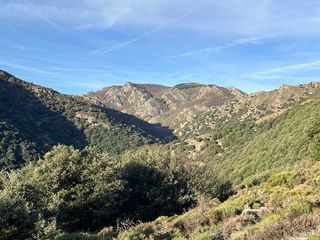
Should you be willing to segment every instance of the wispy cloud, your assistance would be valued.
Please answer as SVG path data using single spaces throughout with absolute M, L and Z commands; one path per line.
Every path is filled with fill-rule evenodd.
M 313 81 L 319 81 L 320 79 L 319 74 L 316 72 L 320 70 L 320 59 L 315 61 L 306 62 L 295 64 L 291 64 L 285 65 L 278 67 L 270 68 L 265 70 L 247 73 L 239 75 L 240 79 L 242 79 L 250 84 L 254 84 L 258 82 L 265 84 L 269 84 L 273 88 L 279 87 L 282 84 L 298 84 L 305 83 Z M 269 88 L 260 88 L 260 90 L 265 90 Z
M 153 26 L 157 25 L 169 16 L 166 15 L 162 15 L 164 9 L 166 9 L 172 5 L 161 0 L 156 0 L 152 1 L 146 0 L 137 0 L 133 1 L 129 0 L 72 0 L 66 1 L 62 0 L 48 1 L 43 1 L 31 0 L 27 1 L 23 0 L 12 0 L 2 4 L 0 10 L 0 18 L 12 17 L 12 16 L 19 20 L 26 20 L 40 19 L 45 21 L 50 25 L 58 30 L 62 27 L 70 26 L 76 29 L 109 29 L 116 25 L 136 25 Z M 180 0 L 172 0 L 176 2 Z
M 189 57 L 191 56 L 203 54 L 213 54 L 221 51 L 227 49 L 241 46 L 246 45 L 258 44 L 262 41 L 269 39 L 275 36 L 276 35 L 272 34 L 268 36 L 258 36 L 246 38 L 237 39 L 233 41 L 220 45 L 212 47 L 209 47 L 201 49 L 190 51 L 185 52 L 175 55 L 169 57 L 173 58 Z
M 195 9 L 200 5 L 208 4 L 208 7 L 202 10 L 200 14 L 175 24 L 173 28 L 180 28 L 198 30 L 205 30 L 214 33 L 230 33 L 258 35 L 265 33 L 275 32 L 285 34 L 320 33 L 319 24 L 320 2 L 308 0 L 304 1 L 278 0 L 230 0 L 224 1 L 202 0 L 201 2 L 192 0 L 173 0 L 169 1 L 157 0 L 70 0 L 66 1 L 60 0 L 41 1 L 37 0 L 11 0 L 2 2 L 0 10 L 0 18 L 13 16 L 17 19 L 36 19 L 41 18 L 47 20 L 57 27 L 73 26 L 74 28 L 107 29 L 116 26 L 141 26 L 153 28 L 165 21 L 184 12 L 189 12 Z
M 72 72 L 80 72 L 97 73 L 104 73 L 107 71 L 103 69 L 91 68 L 83 68 L 79 66 L 80 67 L 73 67 L 75 68 L 67 67 L 52 67 L 49 69 L 55 71 Z
M 103 78 L 115 78 L 116 76 L 108 73 L 102 70 L 96 69 L 82 69 L 62 68 L 64 67 L 58 68 L 52 68 L 45 70 L 38 68 L 33 67 L 4 61 L 0 60 L 0 69 L 7 68 L 11 68 L 15 70 L 21 70 L 25 71 L 30 74 L 34 73 L 37 77 L 34 79 L 30 79 L 34 82 L 38 84 L 43 84 L 41 83 L 44 79 L 47 82 L 46 87 L 61 88 L 69 87 L 80 88 L 84 88 L 88 90 L 97 90 L 101 88 L 106 86 L 106 82 L 93 79 L 92 78 L 89 82 L 87 75 L 77 76 L 76 77 L 71 75 L 67 77 L 58 70 L 67 71 L 72 71 L 76 70 L 81 72 L 90 74 L 93 73 L 99 73 L 103 74 Z M 39 79 L 42 81 L 37 81 Z
M 268 75 L 282 73 L 287 73 L 299 71 L 304 70 L 320 69 L 320 60 L 318 60 L 316 61 L 308 62 L 296 64 L 287 65 L 279 67 L 267 69 L 267 70 L 261 71 L 254 73 L 257 75 Z
M 0 10 L 2 17 L 10 17 L 14 16 L 18 19 L 41 19 L 57 30 L 69 26 L 76 28 L 89 27 L 87 28 L 110 27 L 114 24 L 116 18 L 119 18 L 121 14 L 121 9 L 116 6 L 112 6 L 112 4 L 104 4 L 105 8 L 100 8 L 99 10 L 98 0 L 92 0 L 91 2 L 96 4 L 89 4 L 82 0 L 76 1 L 72 0 L 65 4 L 62 0 L 40 2 L 32 0 L 28 1 L 18 0 L 13 0 L 7 3 L 3 3 Z M 105 11 L 107 6 L 109 7 L 107 15 Z
M 44 74 L 53 75 L 58 75 L 53 72 L 40 69 L 32 67 L 22 65 L 8 62 L 6 61 L 0 61 L 0 66 L 3 65 L 1 66 L 11 67 L 16 69 L 25 70 L 31 72 Z

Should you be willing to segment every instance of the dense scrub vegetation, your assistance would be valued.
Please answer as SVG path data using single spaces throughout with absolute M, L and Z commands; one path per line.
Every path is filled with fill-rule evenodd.
M 230 180 L 235 184 L 239 184 L 245 181 L 255 182 L 262 178 L 268 177 L 271 173 L 293 165 L 297 162 L 304 160 L 319 159 L 319 149 L 320 103 L 320 97 L 315 97 L 307 103 L 298 105 L 289 110 L 278 117 L 258 124 L 253 121 L 249 121 L 241 122 L 237 121 L 229 123 L 213 133 L 213 137 L 204 152 L 202 159 L 209 173 L 218 173 L 220 177 Z M 216 144 L 218 140 L 222 143 L 220 145 Z
M 178 158 L 168 156 L 166 147 L 153 147 L 143 148 L 137 151 L 128 152 L 120 156 L 111 156 L 107 154 L 98 153 L 93 149 L 77 150 L 71 147 L 61 145 L 56 147 L 45 155 L 43 159 L 29 164 L 20 170 L 11 172 L 2 171 L 0 181 L 0 239 L 44 239 L 51 238 L 61 232 L 96 231 L 107 225 L 114 225 L 118 220 L 131 219 L 135 221 L 149 221 L 161 215 L 172 215 L 179 212 L 188 207 L 192 201 L 192 194 L 188 185 L 189 176 Z
M 240 240 L 278 240 L 287 237 L 310 237 L 309 239 L 318 239 L 311 236 L 318 236 L 320 232 L 320 204 L 319 200 L 320 192 L 320 165 L 308 162 L 302 162 L 292 170 L 278 173 L 270 177 L 258 186 L 251 186 L 238 191 L 238 193 L 226 201 L 221 203 L 217 200 L 206 201 L 205 199 L 200 199 L 197 207 L 181 215 L 169 217 L 161 217 L 151 223 L 140 224 L 118 234 L 118 239 L 124 239 L 128 240 L 139 239 L 168 239 L 178 240 L 189 239 L 205 240 L 214 239 L 221 240 L 225 239 Z
M 94 106 L 87 103 L 80 97 L 63 95 L 50 89 L 27 83 L 16 78 L 4 72 L 0 72 L 0 164 L 0 168 L 13 168 L 31 160 L 38 160 L 39 156 L 48 151 L 55 145 L 60 144 L 71 145 L 77 148 L 82 148 L 89 145 L 94 145 L 98 151 L 105 151 L 114 154 L 146 144 L 169 140 L 173 137 L 170 131 L 167 129 L 147 123 L 141 120 L 116 111 Z

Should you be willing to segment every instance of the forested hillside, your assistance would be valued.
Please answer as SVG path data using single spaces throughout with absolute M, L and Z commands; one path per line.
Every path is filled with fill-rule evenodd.
M 240 183 L 249 178 L 252 180 L 257 179 L 285 167 L 291 166 L 302 160 L 317 160 L 320 154 L 319 150 L 320 108 L 320 98 L 317 96 L 312 98 L 307 102 L 302 104 L 298 104 L 278 117 L 270 119 L 260 123 L 256 123 L 252 121 L 237 122 L 231 122 L 225 125 L 220 129 L 214 132 L 212 140 L 209 144 L 210 146 L 205 149 L 202 158 L 206 161 L 206 166 L 209 167 L 209 171 L 217 173 L 235 183 Z M 218 141 L 222 145 L 217 145 Z
M 94 146 L 99 150 L 108 152 L 112 154 L 118 153 L 122 151 L 146 144 L 169 140 L 173 137 L 169 130 L 158 125 L 153 125 L 145 122 L 135 117 L 110 109 L 94 106 L 84 101 L 81 97 L 64 95 L 50 89 L 45 88 L 25 82 L 5 72 L 0 71 L 0 154 L 0 167 L 14 167 L 31 160 L 36 160 L 44 153 L 49 150 L 55 145 L 60 144 L 71 145 L 77 148 L 82 148 L 86 146 Z

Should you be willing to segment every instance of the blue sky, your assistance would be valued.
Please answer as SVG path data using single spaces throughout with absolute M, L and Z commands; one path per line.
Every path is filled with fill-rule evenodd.
M 154 83 L 168 85 L 173 85 L 184 82 L 210 83 L 225 86 L 235 86 L 247 92 L 273 89 L 283 84 L 297 84 L 320 80 L 320 0 L 200 0 L 45 0 L 0 0 L 1 5 L 0 12 L 0 68 L 18 76 L 23 79 L 52 88 L 64 93 L 73 94 L 80 94 L 99 89 L 105 86 L 123 84 L 128 81 L 139 83 Z

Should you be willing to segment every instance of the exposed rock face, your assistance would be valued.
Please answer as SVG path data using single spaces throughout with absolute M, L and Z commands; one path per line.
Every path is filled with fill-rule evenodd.
M 171 127 L 175 129 L 180 127 L 180 123 L 183 122 L 199 112 L 214 106 L 218 106 L 230 99 L 234 98 L 238 95 L 246 95 L 237 89 L 229 88 L 224 88 L 213 85 L 189 84 L 181 84 L 174 87 L 168 87 L 159 85 L 147 84 L 134 84 L 129 82 L 122 86 L 114 86 L 105 88 L 97 92 L 88 94 L 84 97 L 92 102 L 122 111 L 136 116 L 153 123 L 160 123 Z
M 206 133 L 217 126 L 236 117 L 243 120 L 250 118 L 258 122 L 280 114 L 296 103 L 304 101 L 314 94 L 319 92 L 320 84 L 315 82 L 297 86 L 293 86 L 283 85 L 278 89 L 268 92 L 260 92 L 252 94 L 247 94 L 233 87 L 225 88 L 214 85 L 206 85 L 193 83 L 181 84 L 171 87 L 152 84 L 134 84 L 129 82 L 122 86 L 115 86 L 107 87 L 97 92 L 90 93 L 84 96 L 86 99 L 96 104 L 116 109 L 136 116 L 152 123 L 159 123 L 174 129 L 176 134 L 180 136 L 192 136 Z
M 149 120 L 153 116 L 158 115 L 168 110 L 166 104 L 157 97 L 166 87 L 155 85 L 138 85 L 128 82 L 122 87 L 118 86 L 108 87 L 101 90 L 95 93 L 90 93 L 84 97 L 99 105 L 99 104 L 131 114 L 139 117 L 143 119 Z

